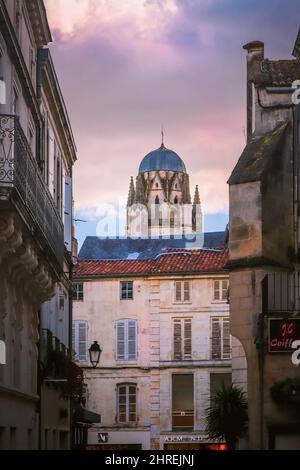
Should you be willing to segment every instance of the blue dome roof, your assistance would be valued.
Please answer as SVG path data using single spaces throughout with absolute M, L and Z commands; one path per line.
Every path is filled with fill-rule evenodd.
M 186 173 L 185 165 L 181 158 L 173 151 L 168 149 L 162 145 L 160 148 L 151 152 L 144 157 L 140 165 L 139 169 L 139 173 L 143 173 L 149 171 L 157 171 L 162 170 L 169 171 L 173 171 Z

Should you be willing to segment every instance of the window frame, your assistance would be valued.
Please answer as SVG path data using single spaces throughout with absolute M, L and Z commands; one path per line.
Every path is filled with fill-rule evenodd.
M 134 282 L 132 281 L 120 281 L 120 300 L 133 300 L 134 298 Z M 125 293 L 126 291 L 126 297 L 123 297 L 123 285 L 125 284 L 127 285 L 126 288 Z M 128 284 L 131 284 L 131 297 L 128 296 L 129 289 L 128 288 Z
M 192 342 L 193 330 L 193 317 L 173 317 L 172 320 L 172 361 L 185 361 L 192 360 L 192 346 L 193 340 Z M 175 357 L 175 325 L 180 323 L 180 358 Z M 186 324 L 190 324 L 190 345 L 189 347 L 190 351 L 188 354 L 186 351 L 186 347 L 188 342 L 188 338 L 186 335 Z
M 231 336 L 230 331 L 230 316 L 212 316 L 210 320 L 210 340 L 211 338 L 210 352 L 211 360 L 231 360 L 232 354 Z M 219 342 L 220 355 L 217 357 L 214 356 L 213 347 L 213 343 L 214 339 L 213 334 L 213 324 L 218 322 L 220 330 L 220 344 Z M 227 337 L 224 338 L 224 324 L 227 324 L 229 329 L 228 338 L 228 352 L 224 352 L 225 347 L 224 345 L 227 340 Z
M 214 279 L 213 282 L 213 294 L 212 298 L 213 298 L 212 302 L 215 303 L 227 303 L 228 299 L 229 281 L 229 279 L 223 278 L 219 279 Z M 223 286 L 224 281 L 225 283 L 226 281 L 226 293 L 225 297 L 224 299 L 223 294 L 225 290 Z M 216 295 L 216 291 L 219 293 L 217 298 Z M 218 283 L 218 287 L 216 290 L 216 283 Z
M 116 389 L 116 398 L 117 404 L 116 402 L 117 407 L 116 420 L 118 424 L 126 426 L 136 426 L 138 422 L 137 409 L 137 400 L 138 388 L 136 383 L 125 382 L 127 383 L 121 383 L 117 384 Z M 133 412 L 130 411 L 130 405 L 133 405 L 130 402 L 130 388 L 135 388 L 135 399 L 134 403 L 135 407 L 135 411 Z M 120 400 L 120 390 L 125 387 L 125 404 L 122 404 Z M 120 414 L 125 414 L 125 421 L 120 421 Z M 121 405 L 125 406 L 125 413 L 120 412 L 120 407 Z M 135 415 L 135 420 L 130 422 L 130 417 L 131 413 Z
M 115 358 L 117 362 L 122 361 L 126 362 L 131 361 L 137 361 L 138 357 L 138 323 L 137 319 L 118 319 L 115 323 L 115 331 L 116 329 L 115 337 L 116 345 L 115 354 Z M 119 344 L 120 340 L 118 334 L 118 330 L 121 325 L 123 325 L 124 333 L 124 353 L 122 358 L 119 353 Z M 135 349 L 134 353 L 134 357 L 129 357 L 133 354 L 129 352 L 130 348 L 130 341 L 132 341 L 130 338 L 130 328 L 134 322 L 135 339 L 134 340 Z
M 192 281 L 190 280 L 175 280 L 174 283 L 174 304 L 191 304 L 192 302 Z M 189 287 L 188 291 L 189 295 L 188 300 L 184 300 L 185 294 L 185 287 L 186 283 Z M 180 300 L 177 299 L 177 286 L 180 282 L 181 287 L 179 288 L 181 289 L 180 296 Z
M 84 301 L 84 283 L 82 282 L 75 282 L 73 283 L 72 296 L 72 300 L 75 301 Z M 78 286 L 82 286 L 82 290 L 80 291 L 78 288 Z M 79 298 L 80 295 L 82 295 L 82 298 Z

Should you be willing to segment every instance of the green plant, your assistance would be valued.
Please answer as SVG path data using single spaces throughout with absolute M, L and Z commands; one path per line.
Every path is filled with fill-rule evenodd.
M 211 439 L 225 440 L 230 450 L 235 450 L 239 438 L 243 437 L 247 433 L 248 415 L 248 407 L 244 392 L 237 387 L 231 384 L 229 387 L 224 385 L 212 396 L 211 405 L 206 410 L 207 413 L 206 418 L 206 432 Z

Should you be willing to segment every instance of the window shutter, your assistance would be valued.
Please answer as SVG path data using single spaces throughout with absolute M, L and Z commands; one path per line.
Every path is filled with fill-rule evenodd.
M 116 334 L 117 338 L 117 360 L 124 360 L 125 358 L 125 322 L 123 321 L 118 321 L 117 324 Z
M 184 301 L 190 301 L 190 282 L 188 281 L 184 281 L 184 297 L 183 295 Z
M 127 335 L 128 341 L 127 339 L 128 349 L 128 360 L 136 359 L 137 353 L 137 322 L 134 320 L 129 320 L 127 323 L 127 327 L 128 331 Z
M 181 282 L 179 281 L 177 282 L 175 282 L 175 298 L 176 302 L 180 302 L 181 300 Z
M 78 325 L 78 357 L 79 361 L 86 361 L 87 359 L 87 322 L 79 322 Z
M 181 321 L 180 319 L 178 320 L 174 320 L 174 359 L 177 360 L 181 360 L 182 358 L 182 334 Z
M 74 352 L 76 356 L 76 345 L 78 341 L 76 328 L 76 324 L 73 320 L 72 327 L 72 355 Z
M 191 359 L 192 349 L 192 323 L 191 319 L 185 319 L 184 322 L 184 358 L 187 359 Z
M 214 283 L 214 300 L 219 300 L 220 298 L 220 285 L 219 280 L 215 280 Z
M 229 359 L 230 357 L 231 352 L 230 341 L 230 325 L 229 318 L 224 318 L 223 321 L 223 359 Z
M 223 280 L 222 283 L 222 300 L 227 300 L 228 283 L 228 281 L 227 280 Z
M 220 322 L 218 318 L 212 318 L 212 341 L 211 345 L 212 349 L 212 358 L 215 359 L 221 359 L 221 333 Z

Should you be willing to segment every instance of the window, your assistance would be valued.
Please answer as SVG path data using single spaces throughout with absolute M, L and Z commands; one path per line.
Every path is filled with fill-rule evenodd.
M 133 281 L 128 281 L 124 282 L 121 282 L 120 285 L 121 291 L 121 295 L 120 293 L 121 300 L 124 300 L 133 299 Z
M 212 359 L 229 359 L 231 355 L 230 333 L 230 329 L 229 318 L 221 317 L 223 318 L 212 318 L 211 329 L 211 349 Z
M 83 283 L 74 283 L 73 286 L 73 300 L 78 301 L 82 301 L 84 300 L 83 287 Z
M 190 291 L 190 282 L 188 281 L 176 281 L 175 284 L 175 302 L 190 302 L 190 296 L 191 298 Z
M 173 349 L 174 347 L 173 354 L 174 360 L 186 360 L 191 359 L 192 353 L 192 319 L 184 318 L 186 319 L 173 319 Z
M 137 320 L 120 320 L 116 322 L 116 360 L 137 360 Z
M 224 385 L 226 388 L 230 386 L 232 382 L 232 377 L 231 373 L 211 373 L 210 376 L 210 397 L 212 398 L 217 392 L 221 390 Z
M 122 384 L 117 387 L 117 408 L 118 412 L 117 419 L 119 423 L 129 424 L 132 423 L 136 423 L 137 418 L 136 411 L 136 384 Z
M 75 320 L 72 325 L 73 329 L 72 334 L 72 348 L 75 353 L 76 360 L 81 361 L 87 361 L 87 352 L 88 348 L 87 344 L 88 340 L 87 336 L 88 326 L 88 321 Z
M 225 279 L 222 280 L 214 280 L 214 300 L 217 301 L 223 301 L 221 302 L 227 301 L 228 293 L 229 281 Z

